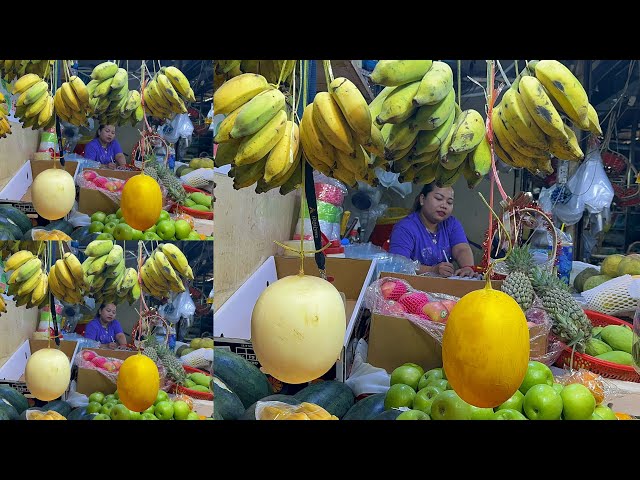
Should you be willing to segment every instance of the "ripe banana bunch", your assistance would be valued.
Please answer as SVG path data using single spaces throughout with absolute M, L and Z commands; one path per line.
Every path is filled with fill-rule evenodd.
M 162 67 L 146 85 L 143 92 L 143 98 L 145 107 L 152 116 L 161 119 L 172 119 L 177 113 L 187 113 L 185 102 L 191 102 L 195 101 L 194 93 L 190 85 L 188 80 L 178 68 L 172 66 L 168 67 Z
M 174 292 L 184 292 L 186 289 L 184 285 L 184 279 L 194 279 L 192 270 L 185 256 L 175 244 L 166 243 L 159 245 L 145 261 L 140 271 L 140 275 L 142 280 L 141 287 L 143 291 L 158 299 L 168 298 L 171 291 Z
M 15 300 L 17 306 L 25 305 L 29 308 L 40 305 L 47 301 L 48 287 L 48 279 L 46 274 L 43 270 L 43 265 L 41 260 L 31 252 L 26 250 L 20 250 L 7 259 L 4 266 L 6 272 L 11 272 L 8 276 L 8 284 L 9 286 L 7 294 L 14 296 Z M 4 305 L 0 305 L 0 312 L 2 312 Z
M 215 60 L 215 73 L 219 76 L 226 80 L 245 73 L 255 73 L 264 76 L 268 82 L 276 84 L 282 75 L 282 82 L 289 83 L 295 68 L 296 60 Z
M 384 167 L 385 163 L 377 160 L 384 158 L 384 142 L 383 135 L 373 123 L 369 106 L 358 88 L 349 80 L 343 77 L 337 77 L 329 84 L 329 91 L 316 94 L 313 102 L 305 107 L 300 126 L 300 134 L 304 156 L 314 169 L 351 187 L 356 186 L 358 181 L 373 185 L 378 183 L 374 169 L 379 166 Z
M 55 91 L 54 102 L 55 113 L 64 121 L 73 125 L 80 126 L 84 125 L 87 120 L 87 115 L 90 110 L 90 98 L 88 89 L 83 80 L 76 76 L 72 76 Z
M 603 135 L 596 111 L 589 102 L 585 90 L 569 69 L 557 60 L 543 60 L 529 62 L 526 69 L 504 94 L 499 104 L 494 108 L 492 120 L 495 140 L 494 144 L 496 152 L 503 161 L 514 168 L 525 168 L 535 175 L 547 175 L 553 172 L 551 164 L 551 156 L 561 160 L 580 161 L 584 156 L 575 133 L 571 127 L 591 132 L 596 135 Z
M 288 117 L 287 101 L 283 92 L 271 85 L 263 75 L 247 73 L 236 76 L 224 83 L 214 94 L 214 112 L 226 114 L 226 118 L 220 124 L 214 141 L 219 144 L 215 160 L 215 166 L 231 164 L 230 177 L 234 178 L 234 188 L 239 189 L 251 186 L 258 182 L 255 193 L 261 193 L 283 185 L 292 175 L 300 161 L 300 129 L 293 119 Z
M 9 108 L 4 96 L 0 91 L 0 138 L 4 138 L 12 133 L 11 130 L 10 124 L 8 121 L 7 117 L 9 113 Z
M 94 68 L 91 75 L 92 80 L 85 86 L 88 96 L 88 105 L 89 115 L 100 123 L 120 126 L 129 123 L 134 127 L 142 118 L 143 111 L 136 99 L 140 93 L 135 94 L 129 91 L 128 84 L 129 84 L 128 73 L 124 68 L 119 68 L 115 62 L 103 62 Z
M 84 278 L 84 273 L 82 265 L 76 256 L 69 252 L 67 252 L 51 266 L 48 277 L 49 287 L 56 298 L 71 304 L 83 304 L 85 295 L 87 288 Z
M 0 74 L 8 83 L 29 73 L 33 73 L 42 78 L 46 78 L 50 74 L 51 68 L 54 64 L 56 60 L 0 60 Z
M 38 75 L 34 73 L 27 73 L 16 80 L 11 93 L 17 96 L 15 116 L 21 120 L 23 128 L 31 127 L 34 130 L 43 128 L 47 129 L 55 126 L 54 103 L 54 98 L 49 90 L 49 86 L 48 82 Z

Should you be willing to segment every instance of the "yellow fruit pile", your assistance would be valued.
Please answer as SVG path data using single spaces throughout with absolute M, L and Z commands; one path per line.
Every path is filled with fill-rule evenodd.
M 259 414 L 258 420 L 339 420 L 336 416 L 331 414 L 321 407 L 312 403 L 304 402 L 297 406 L 289 405 L 279 402 L 273 402 L 277 405 L 267 405 L 262 408 Z

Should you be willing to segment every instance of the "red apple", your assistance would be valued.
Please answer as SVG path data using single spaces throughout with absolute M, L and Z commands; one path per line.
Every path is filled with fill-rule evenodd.
M 382 294 L 385 299 L 389 299 L 396 285 L 396 282 L 392 282 L 388 281 L 382 284 L 380 288 Z
M 379 313 L 386 315 L 395 316 L 402 316 L 407 312 L 403 305 L 395 301 L 391 300 L 387 300 L 381 305 Z
M 431 302 L 423 305 L 423 312 L 433 321 L 444 323 L 448 320 L 449 312 L 444 305 L 440 302 Z
M 103 177 L 96 177 L 93 181 L 94 184 L 99 187 L 104 188 L 105 186 L 108 182 L 107 178 Z
M 104 188 L 112 192 L 116 191 L 118 190 L 118 186 L 113 182 L 107 182 L 104 186 Z
M 97 176 L 97 173 L 94 171 L 88 170 L 84 170 L 83 172 L 83 176 L 86 180 L 90 181 L 94 180 Z
M 456 304 L 458 302 L 454 300 L 442 300 L 440 303 L 449 311 L 447 312 L 451 312 L 451 311 Z
M 96 367 L 103 368 L 104 365 L 107 361 L 107 359 L 103 357 L 99 356 L 95 356 L 91 361 Z
M 116 366 L 113 362 L 109 361 L 106 361 L 102 366 L 103 369 L 109 371 L 109 372 L 113 372 L 116 371 Z
M 94 352 L 90 350 L 83 350 L 82 353 L 82 358 L 87 361 L 90 361 L 98 355 Z

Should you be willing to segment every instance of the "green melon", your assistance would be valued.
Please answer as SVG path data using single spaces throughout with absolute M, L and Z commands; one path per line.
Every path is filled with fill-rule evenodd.
M 258 400 L 267 396 L 273 393 L 272 388 L 265 374 L 260 371 L 256 366 L 240 356 L 226 349 L 216 347 L 214 350 L 214 371 L 216 376 L 226 384 L 228 388 L 236 394 L 240 399 L 244 407 L 247 408 Z
M 245 409 L 239 397 L 223 382 L 218 378 L 213 376 L 214 410 L 221 416 L 223 420 L 238 420 L 244 413 Z
M 309 385 L 294 395 L 299 401 L 311 403 L 319 406 L 339 418 L 342 418 L 355 403 L 355 397 L 350 387 L 339 381 L 332 380 L 330 381 L 323 381 Z
M 22 414 L 29 406 L 28 400 L 20 393 L 16 390 L 6 385 L 0 385 L 0 400 L 5 400 L 15 408 L 18 412 L 18 414 Z
M 377 393 L 366 397 L 355 403 L 342 418 L 341 420 L 368 420 L 372 419 L 384 411 L 384 401 L 386 394 L 384 393 Z

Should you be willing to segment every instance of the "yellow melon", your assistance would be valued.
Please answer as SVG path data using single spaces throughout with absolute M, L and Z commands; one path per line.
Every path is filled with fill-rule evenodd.
M 120 400 L 126 407 L 135 412 L 141 412 L 145 410 L 155 402 L 159 387 L 159 373 L 156 364 L 147 356 L 139 354 L 128 357 L 122 364 L 119 371 L 116 384 Z
M 49 220 L 59 220 L 70 212 L 74 204 L 76 191 L 73 177 L 66 170 L 59 168 L 52 168 L 42 171 L 33 181 L 31 187 L 32 202 L 37 213 L 42 217 Z
M 162 194 L 158 183 L 151 177 L 142 173 L 131 178 L 127 181 L 122 191 L 121 200 L 121 208 L 124 219 L 129 226 L 138 230 L 143 231 L 155 225 L 160 215 L 162 208 Z

